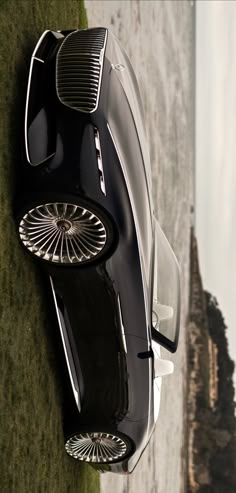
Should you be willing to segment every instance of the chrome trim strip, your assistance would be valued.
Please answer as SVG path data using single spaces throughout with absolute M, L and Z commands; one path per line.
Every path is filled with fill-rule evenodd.
M 100 138 L 98 130 L 95 126 L 94 128 L 95 140 L 95 144 L 97 155 L 97 163 L 99 172 L 100 186 L 101 189 L 103 194 L 106 196 L 106 190 L 104 174 L 102 157 L 101 148 Z
M 25 135 L 25 146 L 27 161 L 31 164 L 32 164 L 30 160 L 28 146 L 27 131 L 28 111 L 29 99 L 31 80 L 33 67 L 34 59 L 38 60 L 35 56 L 36 53 L 42 41 L 46 35 L 49 31 L 50 30 L 46 30 L 41 36 L 38 41 L 34 50 L 31 58 L 29 74 L 28 81 L 26 98 L 25 113 L 25 123 L 24 127 Z
M 76 371 L 71 350 L 70 344 L 65 325 L 61 318 L 57 303 L 56 296 L 51 276 L 49 276 L 52 290 L 57 317 L 61 336 L 65 357 L 71 384 L 74 396 L 78 410 L 81 411 L 81 406 L 79 386 L 78 380 L 76 375 Z
M 50 30 L 45 30 L 42 34 L 37 43 L 33 52 L 32 57 L 34 57 L 42 41 L 48 32 L 50 32 Z
M 125 333 L 124 327 L 122 314 L 121 307 L 120 297 L 118 293 L 117 298 L 117 299 L 119 314 L 120 322 L 121 332 L 122 340 L 125 353 L 127 353 L 127 347 Z
M 154 422 L 156 423 L 157 420 L 159 415 L 161 398 L 161 393 L 162 377 L 155 377 L 153 380 L 153 390 L 154 408 Z
M 36 60 L 40 62 L 44 63 L 44 60 L 43 60 L 39 58 L 34 56 L 34 58 L 33 56 L 34 60 Z

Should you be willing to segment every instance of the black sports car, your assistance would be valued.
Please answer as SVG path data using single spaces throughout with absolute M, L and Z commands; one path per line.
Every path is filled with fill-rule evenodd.
M 44 32 L 38 42 L 33 53 L 30 66 L 25 113 L 25 144 L 15 205 L 19 238 L 23 246 L 42 266 L 50 282 L 64 354 L 64 359 L 67 370 L 65 382 L 70 393 L 65 419 L 65 449 L 73 458 L 90 463 L 100 470 L 108 470 L 119 473 L 128 473 L 133 470 L 150 438 L 159 411 L 161 376 L 173 371 L 173 363 L 160 359 L 160 344 L 172 352 L 177 350 L 180 310 L 180 286 L 178 263 L 154 215 L 151 192 L 151 171 L 143 123 L 144 121 L 141 100 L 136 79 L 129 60 L 113 34 L 103 27 L 78 31 Z

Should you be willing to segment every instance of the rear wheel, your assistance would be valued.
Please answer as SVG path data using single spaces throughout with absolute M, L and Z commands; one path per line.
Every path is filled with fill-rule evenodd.
M 66 440 L 65 447 L 66 451 L 69 455 L 78 460 L 90 463 L 100 464 L 116 462 L 124 459 L 129 453 L 131 449 L 131 445 L 127 438 L 120 435 L 102 432 L 91 432 L 87 433 L 82 433 L 74 434 Z
M 106 254 L 114 242 L 114 232 L 110 218 L 102 211 L 99 208 L 84 201 L 77 203 L 70 200 L 68 201 L 52 201 L 42 202 L 27 208 L 22 214 L 19 221 L 19 236 L 22 243 L 27 250 L 37 258 L 54 264 L 67 266 L 72 265 L 83 265 L 97 260 Z

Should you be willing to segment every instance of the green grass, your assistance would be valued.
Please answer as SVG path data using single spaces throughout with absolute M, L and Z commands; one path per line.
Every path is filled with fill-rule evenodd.
M 95 493 L 99 490 L 99 475 L 87 466 L 83 465 L 68 457 L 64 451 L 64 445 L 62 427 L 62 395 L 56 353 L 53 341 L 52 329 L 46 315 L 46 300 L 41 286 L 40 275 L 29 257 L 23 252 L 18 244 L 12 212 L 16 170 L 20 165 L 20 152 L 23 135 L 23 118 L 28 69 L 32 50 L 40 35 L 46 29 L 67 29 L 81 27 L 86 27 L 86 13 L 83 3 L 76 0 L 8 0 L 0 2 L 1 11 L 0 24 L 0 104 L 1 108 L 0 129 L 0 373 L 0 490 L 4 493 L 66 493 L 70 492 Z

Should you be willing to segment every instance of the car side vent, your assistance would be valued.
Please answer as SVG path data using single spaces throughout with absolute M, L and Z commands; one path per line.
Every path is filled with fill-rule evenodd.
M 99 173 L 100 187 L 104 195 L 106 195 L 106 189 L 104 176 L 103 163 L 102 159 L 101 146 L 99 132 L 97 128 L 95 126 L 94 128 L 95 144 L 97 160 L 97 164 Z
M 102 74 L 103 62 L 107 33 L 106 28 L 93 28 L 87 30 L 75 31 L 68 35 L 62 44 L 57 56 L 56 71 L 56 87 L 59 100 L 65 105 L 73 109 L 87 113 L 92 113 L 97 109 L 99 98 L 101 80 Z

